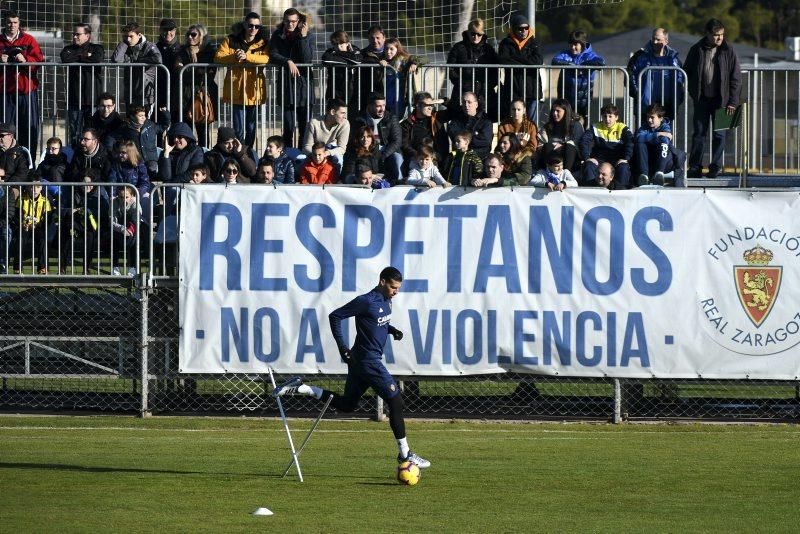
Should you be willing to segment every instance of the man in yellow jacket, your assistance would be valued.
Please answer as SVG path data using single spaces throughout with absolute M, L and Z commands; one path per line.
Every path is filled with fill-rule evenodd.
M 242 22 L 235 25 L 232 34 L 225 38 L 215 54 L 215 62 L 232 66 L 227 69 L 222 95 L 223 101 L 233 105 L 233 126 L 237 136 L 243 144 L 252 147 L 255 141 L 259 107 L 266 102 L 266 87 L 264 69 L 248 66 L 238 66 L 247 64 L 264 65 L 269 62 L 268 41 L 267 29 L 262 25 L 260 17 L 257 13 L 252 12 L 247 14 Z

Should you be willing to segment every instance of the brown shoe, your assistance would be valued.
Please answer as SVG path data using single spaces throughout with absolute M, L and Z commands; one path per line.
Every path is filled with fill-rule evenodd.
M 38 274 L 40 275 L 44 275 L 48 274 L 48 269 L 43 267 L 38 270 Z

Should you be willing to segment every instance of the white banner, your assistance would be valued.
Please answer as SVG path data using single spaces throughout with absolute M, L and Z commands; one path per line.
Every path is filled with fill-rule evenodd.
M 281 373 L 345 373 L 329 328 L 328 313 L 377 285 L 380 269 L 392 264 L 405 275 L 401 291 L 393 300 L 392 324 L 406 334 L 401 342 L 387 342 L 385 358 L 389 371 L 398 375 L 470 375 L 511 371 L 563 376 L 610 377 L 799 379 L 800 371 L 800 286 L 795 284 L 800 270 L 800 199 L 797 194 L 663 189 L 611 193 L 598 189 L 573 189 L 553 194 L 530 188 L 477 190 L 441 189 L 420 192 L 402 187 L 378 191 L 331 187 L 202 186 L 187 186 L 182 193 L 180 232 L 180 370 L 185 373 L 261 373 L 269 366 Z M 349 338 L 354 339 L 354 323 L 349 321 Z

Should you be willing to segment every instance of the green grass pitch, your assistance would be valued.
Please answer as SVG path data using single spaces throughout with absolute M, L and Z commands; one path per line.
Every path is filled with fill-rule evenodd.
M 286 437 L 278 419 L 162 417 L 146 419 L 111 416 L 0 416 L 0 532 L 11 532 L 475 532 L 796 532 L 800 523 L 800 428 L 791 425 L 605 424 L 555 424 L 411 421 L 407 423 L 411 447 L 434 463 L 416 487 L 401 486 L 394 481 L 396 447 L 386 422 L 323 420 L 300 459 L 306 481 L 279 478 L 290 458 Z M 301 441 L 312 421 L 290 420 L 296 442 Z M 255 518 L 249 514 L 258 507 L 270 508 L 275 515 Z

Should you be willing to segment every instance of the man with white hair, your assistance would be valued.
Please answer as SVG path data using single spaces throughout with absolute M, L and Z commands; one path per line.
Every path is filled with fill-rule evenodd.
M 669 34 L 665 29 L 660 27 L 653 30 L 651 40 L 643 47 L 634 53 L 628 63 L 627 69 L 630 76 L 630 94 L 636 101 L 641 90 L 641 100 L 640 105 L 642 110 L 654 103 L 659 104 L 665 108 L 667 117 L 672 120 L 676 118 L 677 108 L 683 103 L 685 78 L 681 71 L 669 67 L 683 68 L 677 51 L 669 46 Z M 647 67 L 652 67 L 644 75 L 639 86 L 639 77 Z M 640 123 L 644 123 L 644 117 L 640 117 Z M 633 106 L 636 111 L 638 106 Z

